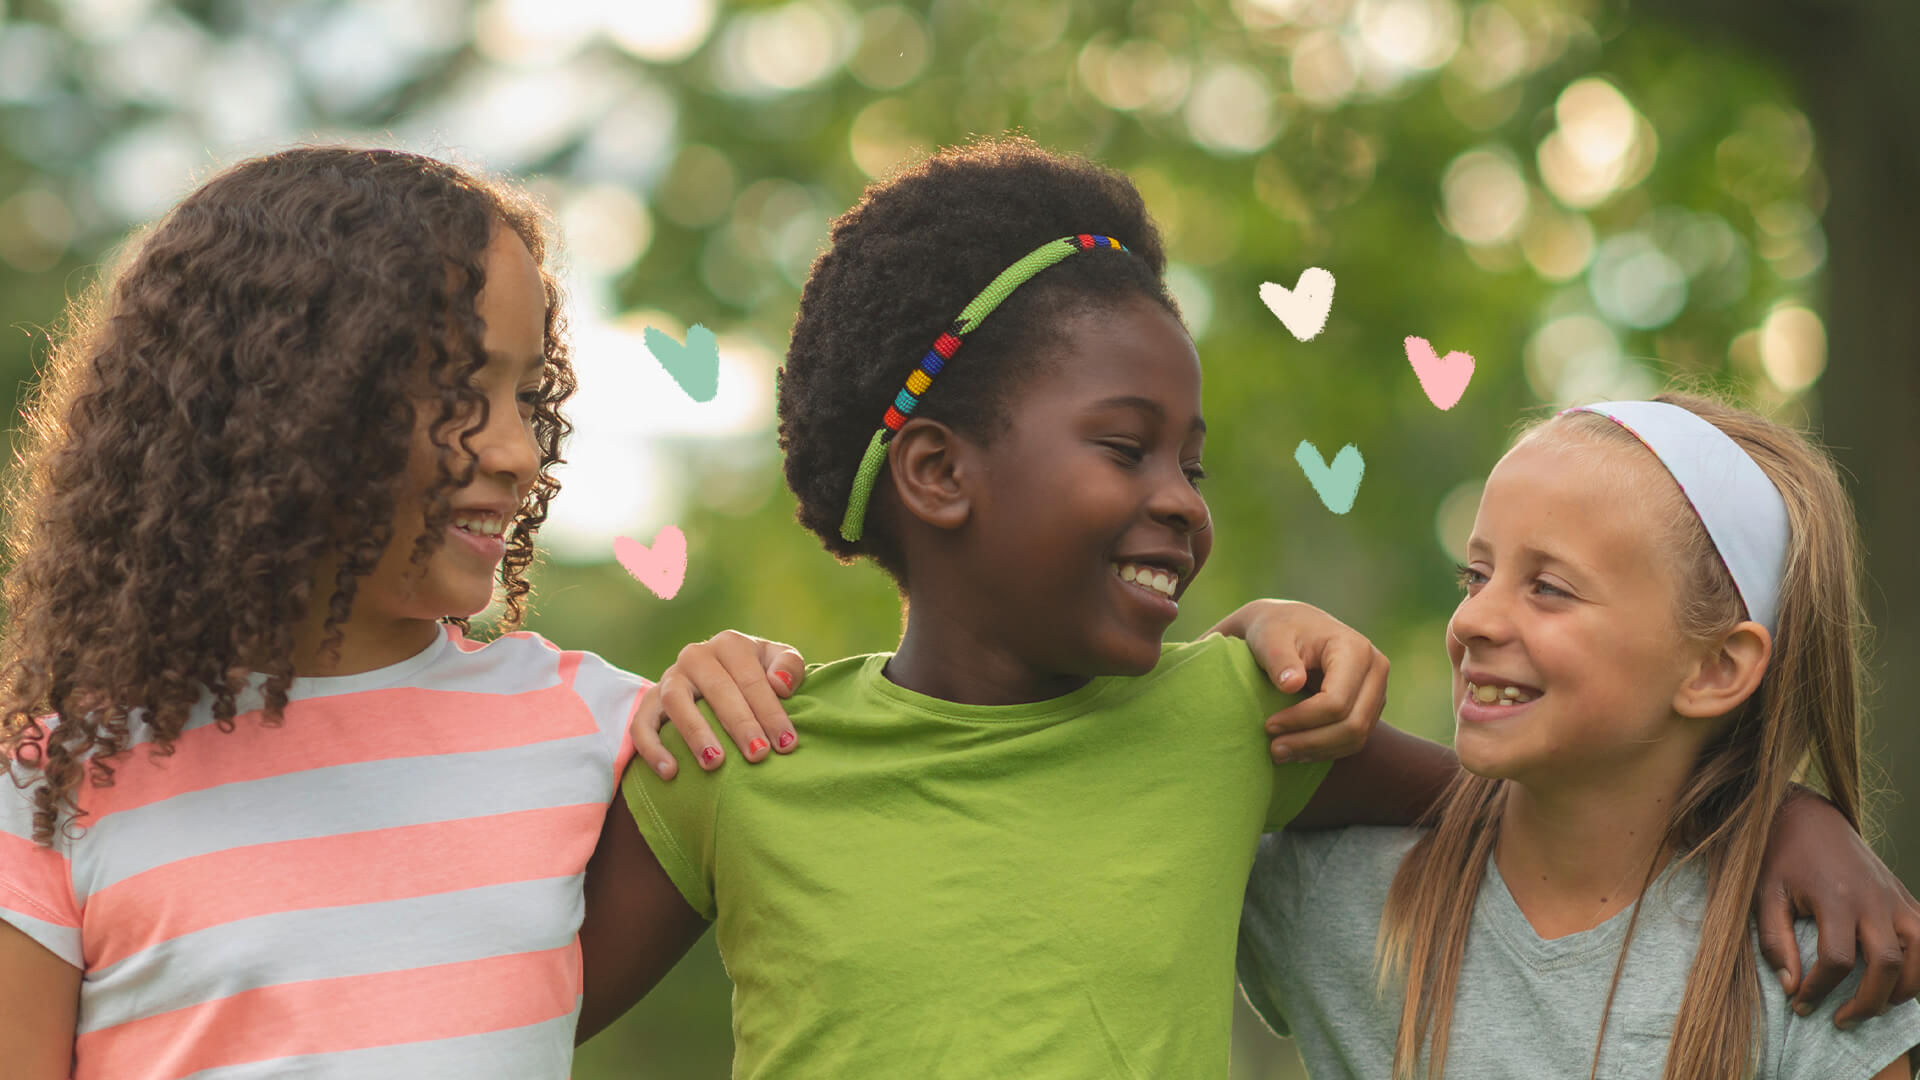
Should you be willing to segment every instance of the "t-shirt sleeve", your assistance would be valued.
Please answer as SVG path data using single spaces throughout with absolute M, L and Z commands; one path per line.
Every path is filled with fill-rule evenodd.
M 1236 638 L 1224 638 L 1216 647 L 1223 649 L 1230 658 L 1239 697 L 1245 701 L 1249 731 L 1265 742 L 1264 719 L 1302 699 L 1300 695 L 1285 693 L 1276 688 L 1244 642 Z M 1304 809 L 1332 766 L 1326 762 L 1276 764 L 1273 787 L 1265 817 L 1265 828 L 1269 831 L 1280 830 Z
M 642 695 L 653 684 L 645 678 L 617 667 L 592 653 L 581 654 L 578 669 L 572 679 L 575 692 L 591 713 L 602 736 L 602 744 L 612 760 L 608 780 L 610 789 L 617 784 L 635 754 L 628 723 Z
M 1806 1017 L 1797 1016 L 1782 1006 L 1769 1012 L 1779 1014 L 1780 1033 L 1770 1041 L 1779 1053 L 1777 1068 L 1765 1071 L 1784 1080 L 1869 1080 L 1901 1056 L 1920 1046 L 1920 1004 L 1910 1000 L 1893 1007 L 1880 1016 L 1863 1018 L 1848 1032 L 1834 1028 L 1833 1016 L 1852 996 L 1864 977 L 1864 964 L 1859 966 Z M 1804 968 L 1814 963 L 1818 932 L 1813 923 L 1803 919 L 1796 924 Z M 1762 993 L 1780 995 L 1762 962 Z M 1910 1070 L 1918 1062 L 1909 1059 Z
M 1258 1016 L 1279 1036 L 1292 1034 L 1282 1009 L 1282 965 L 1297 962 L 1307 948 L 1299 940 L 1299 905 L 1313 892 L 1315 879 L 1327 858 L 1329 847 L 1341 835 L 1336 829 L 1315 833 L 1272 832 L 1262 837 L 1244 897 L 1236 953 L 1236 975 L 1243 995 Z
M 0 918 L 76 968 L 84 968 L 79 911 L 74 892 L 66 839 L 57 836 L 54 848 L 42 847 L 33 841 L 33 789 L 22 789 L 0 769 Z
M 701 769 L 677 732 L 670 726 L 662 731 L 662 741 L 679 765 L 673 780 L 662 780 L 646 762 L 635 757 L 628 763 L 620 788 L 635 821 L 658 861 L 692 908 L 709 920 L 715 919 L 714 878 L 717 809 L 728 771 L 725 767 L 711 774 Z M 704 701 L 699 705 L 709 724 L 718 726 Z

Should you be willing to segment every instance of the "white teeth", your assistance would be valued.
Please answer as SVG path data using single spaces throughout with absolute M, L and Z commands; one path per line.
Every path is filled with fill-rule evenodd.
M 1468 681 L 1466 685 L 1468 694 L 1475 700 L 1483 704 L 1497 704 L 1505 706 L 1513 706 L 1527 703 L 1534 699 L 1526 691 L 1514 686 L 1497 687 L 1489 685 L 1483 686 Z
M 505 522 L 502 518 L 490 515 L 478 517 L 461 515 L 454 518 L 453 524 L 464 531 L 495 538 L 501 537 L 505 529 Z
M 1169 598 L 1173 597 L 1179 582 L 1178 574 L 1171 574 L 1148 567 L 1135 564 L 1115 564 L 1115 572 L 1122 580 L 1142 587 L 1151 589 Z

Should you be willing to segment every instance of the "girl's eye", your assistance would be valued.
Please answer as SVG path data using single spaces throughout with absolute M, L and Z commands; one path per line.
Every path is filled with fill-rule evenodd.
M 1538 592 L 1558 597 L 1571 597 L 1570 593 L 1564 591 L 1542 579 L 1535 579 L 1534 583 Z
M 1130 442 L 1112 441 L 1106 441 L 1102 445 L 1123 459 L 1129 464 L 1137 464 L 1144 460 L 1145 452 L 1144 448 Z
M 1189 483 L 1196 488 L 1206 479 L 1208 474 L 1202 466 L 1197 463 L 1186 468 L 1185 473 Z
M 520 391 L 516 398 L 522 406 L 531 408 L 540 406 L 544 396 L 541 388 L 536 387 Z
M 1487 577 L 1479 571 L 1465 564 L 1456 564 L 1455 575 L 1457 584 L 1464 589 L 1485 583 Z

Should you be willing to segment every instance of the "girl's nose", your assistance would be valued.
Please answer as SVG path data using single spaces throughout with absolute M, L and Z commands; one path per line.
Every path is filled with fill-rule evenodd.
M 478 456 L 478 471 L 507 481 L 518 491 L 523 491 L 531 485 L 539 470 L 542 455 L 531 422 L 522 418 L 517 407 L 503 409 L 493 402 L 486 425 L 474 438 L 472 444 Z
M 1204 499 L 1177 463 L 1172 470 L 1172 476 L 1159 484 L 1149 505 L 1150 511 L 1156 519 L 1184 532 L 1193 533 L 1204 529 L 1210 524 L 1210 511 Z
M 1497 641 L 1508 636 L 1510 625 L 1505 609 L 1506 600 L 1490 581 L 1462 598 L 1449 623 L 1449 634 L 1455 639 L 1464 643 L 1472 640 Z

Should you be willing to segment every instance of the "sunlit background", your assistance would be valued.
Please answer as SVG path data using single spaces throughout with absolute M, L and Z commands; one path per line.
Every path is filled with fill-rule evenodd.
M 795 642 L 814 660 L 891 646 L 898 609 L 877 572 L 836 567 L 792 521 L 773 436 L 772 383 L 804 278 L 827 227 L 868 181 L 937 146 L 1012 128 L 1127 170 L 1169 238 L 1170 279 L 1208 370 L 1209 484 L 1222 542 L 1175 632 L 1195 633 L 1243 598 L 1276 594 L 1316 601 L 1376 638 L 1395 660 L 1391 722 L 1440 738 L 1448 733 L 1441 629 L 1481 480 L 1521 415 L 1558 403 L 1651 393 L 1677 375 L 1733 390 L 1788 421 L 1819 424 L 1826 413 L 1829 173 L 1787 62 L 1600 0 L 1208 0 L 1199 4 L 1062 0 L 719 4 L 713 0 L 178 0 L 0 0 L 0 361 L 14 384 L 27 383 L 61 311 L 127 234 L 225 163 L 300 141 L 409 147 L 524 178 L 559 225 L 580 380 L 564 488 L 545 531 L 536 629 L 652 673 L 685 641 L 730 625 Z M 584 1051 L 579 1078 L 725 1075 L 727 984 L 706 944 L 633 1017 Z M 615 536 L 646 539 L 671 522 L 691 537 L 690 574 L 678 599 L 658 602 L 610 563 Z M 720 393 L 692 403 L 645 351 L 644 327 L 680 336 L 697 321 L 718 333 Z M 1315 264 L 1340 282 L 1327 332 L 1299 345 L 1257 301 L 1262 280 L 1289 285 Z M 1363 450 L 1367 479 L 1349 516 L 1322 509 L 1290 459 L 1299 439 Z M 1462 404 L 1442 414 L 1422 397 L 1399 346 L 1410 333 L 1479 358 Z M 1290 1051 L 1241 1016 L 1235 1077 L 1294 1076 Z M 1850 460 L 1857 477 L 1919 464 Z M 1882 598 L 1885 612 L 1920 605 L 1909 593 Z M 1888 770 L 1920 764 L 1910 740 Z M 1862 352 L 1852 365 L 1914 363 Z M 1918 240 L 1890 229 L 1887 250 Z

